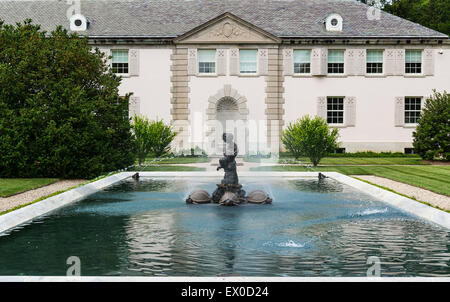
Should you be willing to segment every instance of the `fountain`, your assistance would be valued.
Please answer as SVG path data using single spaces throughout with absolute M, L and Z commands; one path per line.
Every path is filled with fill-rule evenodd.
M 217 188 L 213 193 L 211 197 L 206 190 L 198 190 L 194 192 L 186 199 L 186 203 L 195 204 L 216 203 L 225 206 L 235 206 L 243 203 L 268 204 L 272 202 L 272 200 L 267 194 L 260 190 L 252 191 L 247 197 L 245 191 L 243 190 L 238 178 L 235 159 L 238 154 L 238 148 L 233 139 L 233 135 L 229 133 L 224 133 L 222 138 L 225 143 L 224 148 L 224 156 L 219 161 L 219 166 L 216 171 L 222 169 L 226 172 L 220 184 L 217 184 Z

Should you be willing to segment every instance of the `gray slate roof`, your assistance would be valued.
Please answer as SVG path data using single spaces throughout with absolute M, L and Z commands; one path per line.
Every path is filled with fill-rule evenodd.
M 81 13 L 89 19 L 91 24 L 86 34 L 92 37 L 105 36 L 162 37 L 176 37 L 224 13 L 228 12 L 278 37 L 346 37 L 364 38 L 377 37 L 448 38 L 448 36 L 420 25 L 381 11 L 381 20 L 368 20 L 367 15 L 368 6 L 354 0 L 132 0 L 81 0 Z M 69 28 L 69 22 L 66 16 L 67 9 L 71 6 L 64 0 L 36 0 L 32 1 L 16 0 L 0 0 L 0 19 L 8 23 L 22 22 L 25 18 L 31 18 L 34 23 L 41 24 L 43 30 L 52 31 L 58 24 Z M 323 22 L 330 13 L 338 13 L 344 18 L 343 32 L 326 32 Z

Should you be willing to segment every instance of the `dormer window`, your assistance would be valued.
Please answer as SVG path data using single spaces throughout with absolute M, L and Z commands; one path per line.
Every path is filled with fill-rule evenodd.
M 70 19 L 70 30 L 73 31 L 86 31 L 89 25 L 89 20 L 84 16 L 80 14 L 74 14 L 76 15 L 72 15 Z
M 325 22 L 326 30 L 329 31 L 342 31 L 343 23 L 343 18 L 338 14 L 332 14 L 328 16 Z

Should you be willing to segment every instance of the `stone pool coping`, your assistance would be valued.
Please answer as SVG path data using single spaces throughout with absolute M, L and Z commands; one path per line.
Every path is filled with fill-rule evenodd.
M 33 219 L 49 213 L 59 208 L 80 200 L 88 196 L 125 179 L 129 178 L 137 172 L 121 172 L 79 187 L 0 216 L 0 234 L 18 226 L 33 220 Z M 336 172 L 322 172 L 323 175 L 355 188 L 380 200 L 394 207 L 441 226 L 450 229 L 450 213 L 445 212 L 400 195 Z M 204 178 L 213 177 L 221 178 L 224 172 L 138 172 L 141 177 L 189 178 L 196 177 Z M 252 177 L 256 178 L 267 177 L 299 178 L 312 177 L 318 177 L 319 172 L 240 172 L 239 177 Z
M 30 221 L 38 217 L 49 213 L 61 207 L 80 200 L 107 187 L 127 178 L 131 177 L 135 173 L 127 172 L 122 172 L 81 186 L 43 200 L 29 205 L 5 214 L 0 216 L 0 234 L 6 231 Z

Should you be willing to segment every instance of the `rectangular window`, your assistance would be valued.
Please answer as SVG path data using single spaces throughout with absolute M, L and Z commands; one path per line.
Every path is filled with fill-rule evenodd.
M 405 124 L 416 124 L 419 118 L 420 118 L 421 110 L 421 98 L 419 97 L 406 97 L 405 100 Z
M 343 121 L 344 117 L 344 98 L 342 97 L 328 97 L 327 100 L 327 123 L 332 124 L 341 124 L 345 121 Z
M 257 71 L 257 50 L 240 50 L 239 52 L 240 68 L 240 73 L 245 74 L 255 74 Z
M 367 50 L 366 61 L 366 72 L 369 74 L 382 74 L 383 72 L 383 50 Z
M 408 74 L 418 74 L 422 73 L 422 51 L 420 50 L 406 50 L 405 53 L 405 73 Z
M 199 73 L 204 74 L 214 74 L 216 71 L 216 50 L 198 50 Z
M 307 74 L 311 72 L 310 68 L 311 68 L 310 64 L 311 54 L 311 50 L 294 50 L 294 73 L 299 74 Z
M 335 74 L 343 74 L 344 72 L 344 50 L 328 50 L 328 73 Z
M 129 50 L 113 50 L 111 51 L 112 57 L 112 71 L 117 74 L 128 74 L 129 72 L 128 51 Z

